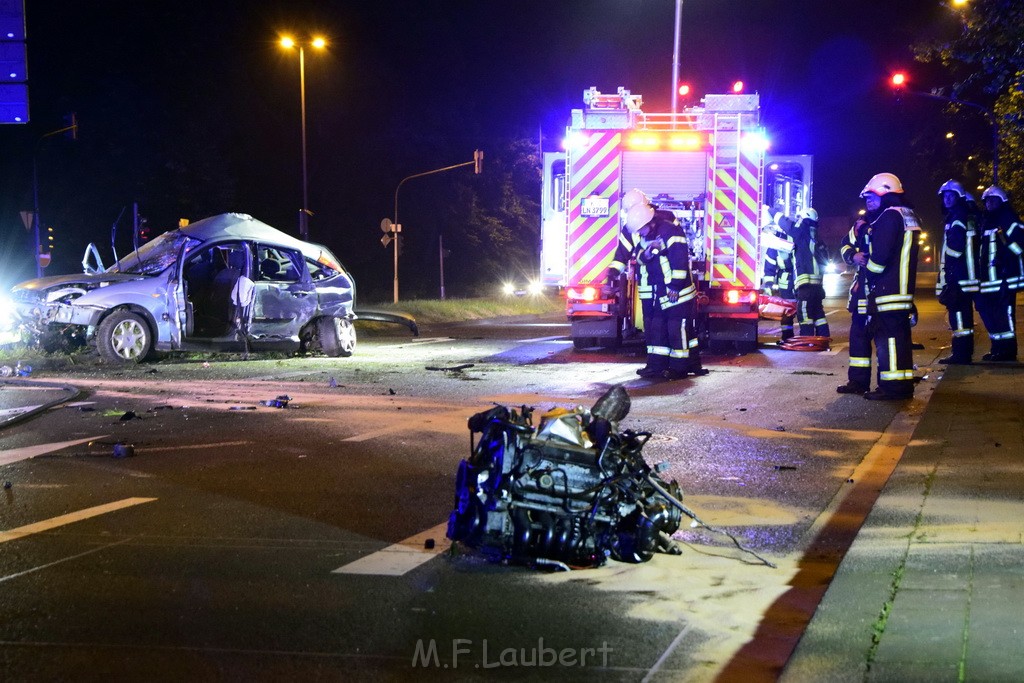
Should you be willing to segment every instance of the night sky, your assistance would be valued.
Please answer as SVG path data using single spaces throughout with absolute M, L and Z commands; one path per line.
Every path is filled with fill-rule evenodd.
M 475 147 L 493 153 L 506 138 L 530 138 L 556 150 L 572 108 L 582 107 L 582 91 L 591 86 L 610 93 L 620 85 L 643 95 L 647 112 L 669 110 L 675 4 L 672 0 L 358 1 L 220 1 L 27 0 L 31 124 L 0 126 L 0 275 L 5 285 L 32 274 L 27 239 L 18 212 L 32 207 L 32 165 L 38 164 L 41 214 L 59 231 L 57 258 L 46 274 L 75 271 L 87 241 L 108 245 L 110 226 L 135 201 L 159 232 L 186 216 L 193 220 L 224 211 L 242 211 L 294 234 L 301 200 L 301 170 L 298 59 L 275 45 L 280 32 L 322 32 L 332 43 L 327 53 L 306 52 L 311 239 L 327 244 L 353 269 L 364 293 L 388 292 L 391 254 L 380 246 L 379 221 L 393 213 L 394 188 L 403 176 L 472 159 Z M 850 216 L 860 205 L 856 197 L 870 175 L 885 170 L 901 176 L 928 223 L 938 221 L 932 179 L 924 177 L 908 143 L 927 121 L 942 119 L 942 107 L 931 103 L 895 103 L 884 82 L 893 68 L 911 68 L 931 85 L 944 85 L 942 71 L 913 64 L 910 44 L 954 29 L 949 10 L 936 0 L 867 3 L 844 0 L 684 0 L 680 74 L 700 93 L 723 92 L 738 78 L 761 95 L 762 119 L 772 139 L 772 153 L 815 155 L 815 203 L 822 216 Z M 413 231 L 422 194 L 444 192 L 445 175 L 408 183 L 401 191 L 402 222 Z M 79 116 L 80 140 L 39 137 L 62 126 L 62 116 L 72 110 Z

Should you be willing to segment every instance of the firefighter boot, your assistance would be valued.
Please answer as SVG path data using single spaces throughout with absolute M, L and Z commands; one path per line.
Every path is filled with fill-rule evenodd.
M 952 364 L 957 365 L 968 365 L 972 363 L 974 341 L 973 336 L 959 336 L 952 339 L 952 351 L 950 355 L 938 360 L 938 363 L 946 365 Z
M 982 359 L 986 361 L 1007 362 L 1015 362 L 1017 354 L 1017 344 L 1016 338 L 1009 339 L 992 339 L 991 352 L 984 355 Z
M 845 384 L 837 387 L 836 392 L 842 394 L 859 394 L 861 395 L 865 394 L 869 391 L 869 387 L 851 380 Z

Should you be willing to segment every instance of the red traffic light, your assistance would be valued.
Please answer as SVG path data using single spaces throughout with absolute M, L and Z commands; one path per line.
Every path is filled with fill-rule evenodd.
M 890 81 L 892 86 L 896 88 L 903 88 L 906 84 L 906 74 L 902 72 L 896 72 L 892 74 Z
M 732 86 L 733 93 L 738 94 L 742 93 L 744 89 L 745 85 L 742 80 L 736 80 Z
M 677 91 L 679 95 L 683 97 L 686 97 L 690 95 L 691 91 L 690 84 L 682 83 L 678 85 Z

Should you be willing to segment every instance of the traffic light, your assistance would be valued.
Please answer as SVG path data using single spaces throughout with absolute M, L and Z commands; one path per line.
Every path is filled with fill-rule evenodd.
M 740 94 L 743 92 L 745 85 L 742 80 L 738 80 L 733 83 L 732 88 L 732 92 L 735 94 Z
M 54 246 L 54 231 L 53 227 L 48 227 L 47 230 L 48 235 L 47 236 L 47 244 L 49 251 L 53 252 Z
M 896 97 L 897 101 L 899 101 L 905 90 L 907 79 L 907 75 L 903 72 L 899 71 L 892 74 L 890 78 L 890 84 Z
M 484 155 L 482 150 L 478 149 L 474 151 L 474 173 L 479 175 L 482 171 L 482 166 Z
M 680 83 L 677 88 L 678 95 L 684 98 L 688 97 L 691 93 L 691 88 L 689 84 L 685 83 Z

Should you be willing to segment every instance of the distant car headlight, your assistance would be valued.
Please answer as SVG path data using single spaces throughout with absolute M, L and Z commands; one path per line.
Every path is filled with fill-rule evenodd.
M 527 292 L 532 296 L 538 296 L 542 294 L 544 290 L 543 284 L 539 281 L 531 281 L 527 287 Z
M 504 295 L 510 296 L 515 294 L 515 286 L 512 282 L 507 282 L 502 284 L 501 290 Z
M 829 274 L 837 272 L 837 268 L 834 262 L 830 261 L 825 267 L 824 272 Z

